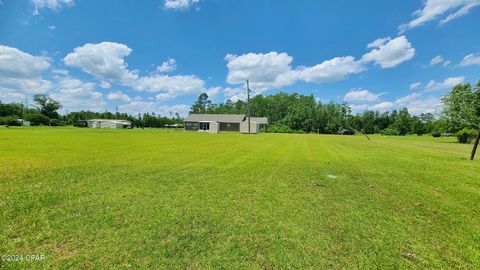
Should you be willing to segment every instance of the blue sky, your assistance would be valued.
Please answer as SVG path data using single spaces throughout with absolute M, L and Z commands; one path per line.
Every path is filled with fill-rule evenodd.
M 121 111 L 131 113 L 155 111 L 164 115 L 175 112 L 186 115 L 189 106 L 201 92 L 207 92 L 215 102 L 221 102 L 229 98 L 233 100 L 245 99 L 244 80 L 249 78 L 254 94 L 273 94 L 281 91 L 312 94 L 320 101 L 348 102 L 356 113 L 368 109 L 384 111 L 406 107 L 413 113 L 438 112 L 442 109 L 440 99 L 455 83 L 466 82 L 475 83 L 480 77 L 480 0 L 337 1 L 187 0 L 109 1 L 77 0 L 0 0 L 0 101 L 5 102 L 20 102 L 36 93 L 47 93 L 64 104 L 63 112 L 76 110 L 113 111 L 117 105 Z

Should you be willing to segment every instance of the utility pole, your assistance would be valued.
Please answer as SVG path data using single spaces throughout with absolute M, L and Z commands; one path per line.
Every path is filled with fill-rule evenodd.
M 246 80 L 247 90 L 247 113 L 248 129 L 248 134 L 250 134 L 250 91 L 251 91 L 249 87 L 249 82 L 250 81 Z
M 116 109 L 115 117 L 115 120 L 117 120 L 118 110 L 118 106 L 117 105 L 115 109 Z
M 22 127 L 23 126 L 26 120 L 24 119 L 27 117 L 28 111 L 28 97 L 25 97 L 25 105 L 23 109 L 22 123 Z

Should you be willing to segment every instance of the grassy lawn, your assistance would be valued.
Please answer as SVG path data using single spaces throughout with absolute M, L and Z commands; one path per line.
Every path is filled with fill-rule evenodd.
M 124 269 L 174 268 L 203 269 L 210 268 L 285 269 L 396 268 L 473 269 L 480 267 L 480 161 L 467 161 L 471 145 L 459 145 L 452 138 L 372 136 L 371 142 L 362 136 L 345 136 L 278 134 L 242 135 L 234 133 L 217 135 L 167 130 L 104 130 L 61 128 L 0 128 L 0 255 L 15 254 L 42 254 L 47 257 L 41 262 L 0 262 L 0 268 L 41 268 Z

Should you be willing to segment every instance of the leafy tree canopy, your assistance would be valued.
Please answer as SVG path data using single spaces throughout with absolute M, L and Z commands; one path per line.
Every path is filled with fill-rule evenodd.
M 43 94 L 35 94 L 33 97 L 34 102 L 37 104 L 37 108 L 40 112 L 43 115 L 49 118 L 54 119 L 58 119 L 60 114 L 56 111 L 62 108 L 61 104 L 57 101 L 56 101 L 47 95 Z

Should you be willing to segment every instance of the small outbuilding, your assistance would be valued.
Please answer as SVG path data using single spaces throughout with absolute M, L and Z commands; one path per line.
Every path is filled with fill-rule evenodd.
M 217 133 L 225 131 L 239 132 L 244 133 L 248 133 L 248 118 L 243 114 L 190 114 L 185 120 L 185 125 L 184 123 L 185 130 L 202 132 Z M 250 117 L 250 133 L 257 134 L 260 130 L 261 125 L 268 125 L 268 119 L 264 117 Z
M 131 128 L 132 123 L 131 122 L 127 120 L 107 119 L 90 119 L 92 120 L 87 120 L 88 126 L 92 128 L 109 128 L 118 129 Z

